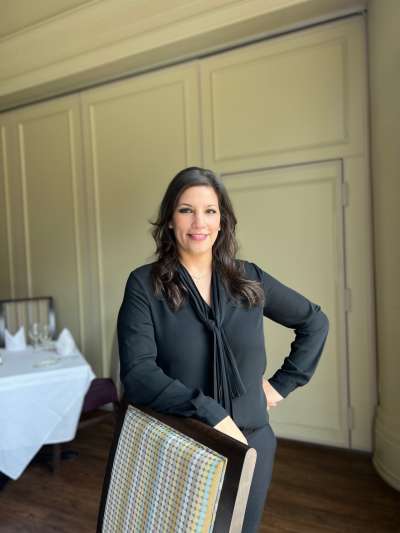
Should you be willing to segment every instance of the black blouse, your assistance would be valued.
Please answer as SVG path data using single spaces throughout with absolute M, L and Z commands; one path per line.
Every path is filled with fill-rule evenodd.
M 261 282 L 265 295 L 265 305 L 249 309 L 234 301 L 224 288 L 221 292 L 221 324 L 245 389 L 244 393 L 232 399 L 231 412 L 227 411 L 214 397 L 213 376 L 213 335 L 196 313 L 193 303 L 189 298 L 177 312 L 172 311 L 165 299 L 154 295 L 152 287 L 151 264 L 142 266 L 131 272 L 127 281 L 123 301 L 119 311 L 117 327 L 121 369 L 121 378 L 128 401 L 141 405 L 146 405 L 160 412 L 196 418 L 212 426 L 230 414 L 240 429 L 252 429 L 264 426 L 269 421 L 266 400 L 262 385 L 267 362 L 264 341 L 263 316 L 295 331 L 295 338 L 291 345 L 291 350 L 282 365 L 268 381 L 284 397 L 298 387 L 306 384 L 314 373 L 325 344 L 329 327 L 328 319 L 319 306 L 294 290 L 286 286 L 253 263 L 243 261 L 247 278 Z M 204 301 L 211 320 L 214 312 Z

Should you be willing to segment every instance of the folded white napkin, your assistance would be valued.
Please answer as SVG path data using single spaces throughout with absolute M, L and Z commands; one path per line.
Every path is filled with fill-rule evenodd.
M 5 346 L 6 350 L 13 351 L 19 351 L 27 349 L 26 341 L 25 330 L 24 326 L 21 326 L 17 332 L 13 335 L 5 328 Z
M 79 353 L 79 351 L 76 345 L 73 337 L 71 333 L 68 329 L 64 328 L 61 332 L 55 344 L 56 350 L 58 354 L 62 356 L 75 355 Z

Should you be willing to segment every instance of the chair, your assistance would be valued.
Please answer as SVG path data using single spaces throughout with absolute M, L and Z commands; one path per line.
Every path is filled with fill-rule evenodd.
M 98 517 L 97 533 L 141 533 L 148 531 L 159 533 L 166 531 L 170 533 L 197 532 L 240 533 L 256 460 L 256 450 L 195 419 L 162 414 L 142 406 L 128 405 L 124 416 L 120 417 L 107 465 Z
M 110 414 L 117 416 L 119 408 L 119 400 L 115 384 L 111 378 L 95 378 L 91 383 L 88 391 L 85 396 L 79 426 L 80 429 L 101 421 L 110 416 Z M 96 412 L 108 404 L 113 404 L 113 413 L 108 413 L 98 414 L 95 416 L 91 416 L 91 414 Z
M 18 330 L 20 326 L 24 326 L 27 334 L 30 327 L 35 322 L 49 325 L 49 336 L 54 339 L 56 331 L 56 325 L 53 298 L 48 296 L 42 297 L 38 297 L 0 300 L 0 347 L 4 347 L 5 343 L 5 329 L 7 329 L 13 334 Z
M 79 424 L 79 428 L 83 428 L 87 426 L 101 421 L 110 415 L 110 413 L 102 414 L 97 414 L 97 416 L 90 416 L 94 413 L 108 404 L 113 404 L 113 416 L 117 419 L 120 409 L 120 399 L 122 392 L 119 376 L 119 363 L 118 346 L 116 338 L 116 334 L 114 334 L 113 346 L 111 360 L 111 367 L 110 371 L 112 378 L 96 378 L 92 381 L 84 400 L 81 419 Z

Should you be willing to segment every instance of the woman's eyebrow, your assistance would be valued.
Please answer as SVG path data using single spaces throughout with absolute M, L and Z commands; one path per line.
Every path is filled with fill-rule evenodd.
M 179 206 L 177 207 L 183 206 L 194 207 L 191 204 L 187 203 L 181 203 L 177 205 Z M 216 204 L 209 204 L 205 207 L 217 207 Z

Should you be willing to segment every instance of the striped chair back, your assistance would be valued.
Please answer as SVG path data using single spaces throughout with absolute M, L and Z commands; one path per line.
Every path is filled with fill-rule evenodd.
M 29 329 L 33 323 L 45 324 L 49 324 L 49 331 L 51 338 L 54 338 L 56 326 L 55 323 L 55 316 L 52 297 L 36 297 L 23 299 L 3 300 L 0 301 L 0 346 L 4 346 L 5 340 L 5 328 L 13 334 L 23 325 L 27 334 Z
M 232 532 L 240 532 L 256 456 L 256 451 L 194 419 L 182 419 L 129 405 L 116 436 L 111 452 L 104 485 L 97 532 L 106 533 L 148 533 Z

